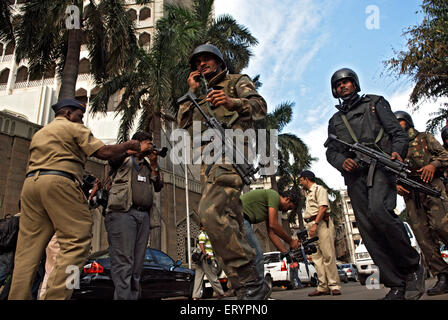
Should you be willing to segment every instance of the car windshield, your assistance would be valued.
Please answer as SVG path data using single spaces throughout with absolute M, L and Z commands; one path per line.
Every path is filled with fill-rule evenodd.
M 265 254 L 264 257 L 264 262 L 265 264 L 272 263 L 280 262 L 281 260 L 280 255 L 279 253 L 276 253 L 272 254 Z
M 152 252 L 155 258 L 158 262 L 158 263 L 162 265 L 169 266 L 174 265 L 174 260 L 167 255 L 160 251 L 156 250 L 153 249 Z
M 349 264 L 342 264 L 341 267 L 344 268 L 349 268 L 352 266 Z

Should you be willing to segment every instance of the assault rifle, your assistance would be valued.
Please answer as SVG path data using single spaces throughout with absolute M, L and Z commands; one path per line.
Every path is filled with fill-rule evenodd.
M 297 232 L 298 239 L 300 240 L 300 245 L 298 249 L 290 250 L 284 253 L 281 253 L 281 258 L 286 257 L 288 263 L 297 262 L 307 263 L 307 255 L 313 254 L 313 253 L 317 252 L 317 246 L 313 243 L 319 239 L 317 236 L 310 239 L 308 239 L 308 235 L 306 229 Z
M 211 117 L 206 114 L 202 109 L 197 102 L 197 97 L 193 92 L 189 91 L 186 94 L 177 100 L 177 105 L 182 104 L 188 101 L 191 101 L 201 114 L 205 120 L 207 126 L 217 132 L 223 140 L 223 143 L 226 148 L 233 148 L 233 158 L 232 165 L 240 176 L 244 184 L 248 185 L 256 181 L 255 174 L 259 169 L 250 164 L 244 155 L 236 146 L 230 138 L 226 136 L 224 127 L 215 117 Z M 242 164 L 237 163 L 236 159 L 244 159 Z
M 389 155 L 382 153 L 357 142 L 353 144 L 348 143 L 337 138 L 337 136 L 330 134 L 324 145 L 326 148 L 331 140 L 333 140 L 343 144 L 343 145 L 348 146 L 350 150 L 356 154 L 355 161 L 359 160 L 363 163 L 369 165 L 369 169 L 367 181 L 368 181 L 367 186 L 372 186 L 373 175 L 377 164 L 379 164 L 388 171 L 395 175 L 397 178 L 397 184 L 413 189 L 414 191 L 423 193 L 435 197 L 442 198 L 442 192 L 408 178 L 408 176 L 411 172 L 408 168 L 407 164 L 396 159 L 395 160 L 391 160 Z

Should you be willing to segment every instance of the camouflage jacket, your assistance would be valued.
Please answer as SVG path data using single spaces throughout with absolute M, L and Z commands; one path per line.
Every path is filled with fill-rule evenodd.
M 267 106 L 265 101 L 256 90 L 254 84 L 247 75 L 233 74 L 228 74 L 226 69 L 209 81 L 208 87 L 223 90 L 233 101 L 236 106 L 235 110 L 229 110 L 222 106 L 214 107 L 205 101 L 206 96 L 205 93 L 201 94 L 196 93 L 199 99 L 199 104 L 205 113 L 215 117 L 228 128 L 245 130 L 253 127 L 253 122 L 266 116 L 267 110 Z M 204 119 L 198 110 L 194 108 L 192 102 L 187 102 L 179 107 L 177 120 L 179 128 L 190 129 L 193 121 L 200 121 L 204 124 Z M 201 132 L 207 129 L 206 125 L 201 125 Z
M 435 166 L 439 175 L 448 168 L 448 153 L 432 134 L 424 132 L 419 132 L 412 128 L 408 130 L 409 140 L 409 149 L 405 161 L 409 164 L 409 168 L 412 172 L 413 175 L 419 175 L 416 171 L 425 166 L 431 164 Z

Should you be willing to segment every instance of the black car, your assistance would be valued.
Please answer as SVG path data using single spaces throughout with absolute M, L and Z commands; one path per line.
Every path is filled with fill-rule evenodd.
M 181 261 L 174 262 L 174 260 L 166 254 L 159 250 L 147 247 L 141 279 L 141 299 L 154 299 L 183 296 L 191 297 L 193 288 L 195 272 L 190 269 L 181 267 Z M 109 255 L 109 249 L 92 254 L 89 258 L 81 273 L 80 280 L 80 288 L 73 291 L 72 299 L 113 299 L 114 291 L 114 286 L 110 274 L 111 265 Z

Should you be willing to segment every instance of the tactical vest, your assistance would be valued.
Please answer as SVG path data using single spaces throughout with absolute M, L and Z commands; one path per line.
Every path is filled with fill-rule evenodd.
M 210 116 L 214 117 L 222 123 L 226 128 L 239 129 L 246 130 L 249 126 L 245 123 L 239 120 L 239 113 L 236 111 L 231 111 L 223 106 L 213 106 L 205 100 L 207 96 L 204 94 L 199 97 L 199 104 L 202 110 Z M 223 90 L 226 94 L 228 96 L 232 98 L 243 98 L 237 96 L 236 85 L 241 78 L 247 75 L 235 74 L 228 74 L 222 79 L 224 80 L 218 82 L 209 84 L 209 88 L 213 87 L 215 89 Z M 193 121 L 202 121 L 204 120 L 202 116 L 199 111 L 195 109 L 193 116 Z M 201 124 L 201 133 L 209 128 L 205 124 Z
M 369 99 L 369 102 L 364 102 L 364 97 L 359 104 L 346 113 L 340 111 L 338 112 L 340 120 L 335 124 L 337 135 L 340 139 L 350 143 L 358 142 L 382 152 L 389 153 L 391 152 L 391 142 L 390 137 L 386 134 L 384 134 L 384 129 L 376 114 L 376 105 L 382 97 L 373 95 L 366 95 L 365 97 Z M 358 130 L 358 134 L 356 134 L 356 127 Z
M 409 147 L 407 156 L 405 160 L 409 165 L 409 169 L 411 170 L 413 175 L 420 175 L 416 171 L 430 163 L 431 159 L 431 155 L 429 151 L 428 152 L 428 147 L 427 136 L 425 132 L 421 132 L 423 133 L 418 133 L 416 137 L 409 143 Z

